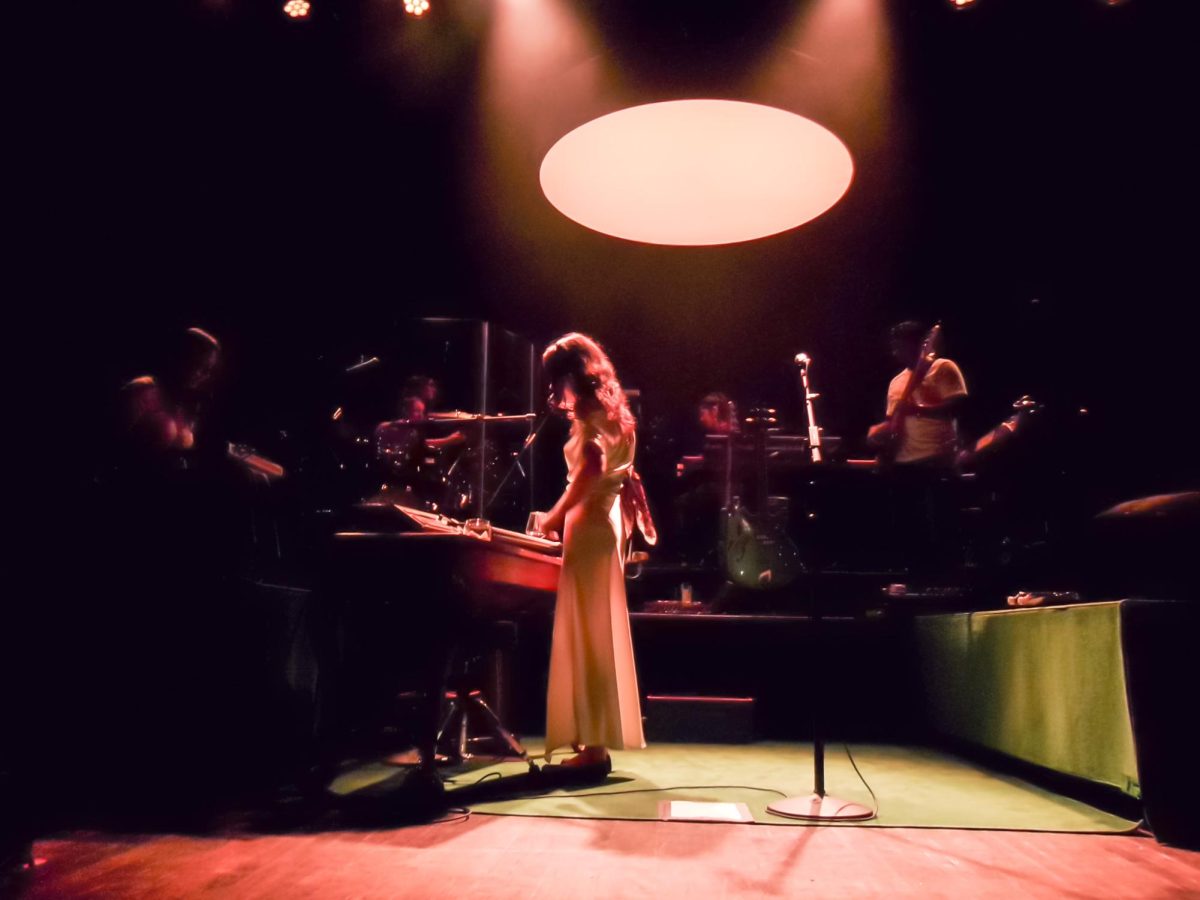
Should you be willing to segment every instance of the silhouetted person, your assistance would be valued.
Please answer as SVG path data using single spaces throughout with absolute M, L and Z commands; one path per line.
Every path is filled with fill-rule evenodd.
M 890 419 L 902 403 L 904 417 L 900 431 L 895 437 L 896 445 L 893 460 L 899 464 L 916 464 L 952 467 L 959 445 L 957 415 L 967 395 L 965 380 L 957 364 L 945 357 L 935 359 L 911 396 L 904 402 L 903 395 L 922 348 L 925 329 L 919 322 L 906 321 L 893 326 L 890 335 L 891 356 L 904 368 L 894 376 L 888 387 L 885 418 Z M 873 441 L 886 436 L 888 423 L 882 422 L 871 428 L 867 440 Z
M 903 396 L 923 348 L 926 329 L 919 322 L 905 321 L 894 326 L 890 333 L 891 356 L 904 368 L 893 377 L 887 391 L 886 420 L 870 428 L 867 441 L 880 448 L 892 443 L 892 492 L 893 514 L 891 528 L 899 566 L 920 578 L 942 579 L 961 561 L 962 539 L 957 524 L 957 489 L 954 465 L 959 448 L 957 416 L 968 394 L 964 378 L 957 364 L 945 357 L 936 357 L 906 401 Z M 890 421 L 898 409 L 903 415 L 898 432 L 891 434 Z

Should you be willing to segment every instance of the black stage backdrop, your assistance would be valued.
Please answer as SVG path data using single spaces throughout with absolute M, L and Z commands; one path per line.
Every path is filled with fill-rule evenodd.
M 352 361 L 415 314 L 483 317 L 542 342 L 569 328 L 593 332 L 609 347 L 627 385 L 642 388 L 648 411 L 678 413 L 711 388 L 778 405 L 796 422 L 793 354 L 810 352 L 826 430 L 856 440 L 880 414 L 887 377 L 885 326 L 902 317 L 940 318 L 975 395 L 966 420 L 975 434 L 1002 418 L 1020 393 L 1046 400 L 1083 440 L 1061 450 L 1093 491 L 1090 506 L 1187 484 L 1195 476 L 1188 404 L 1196 385 L 1190 315 L 1196 292 L 1192 244 L 1196 149 L 1191 118 L 1195 77 L 1183 0 L 983 0 L 961 12 L 943 0 L 762 3 L 438 0 L 423 21 L 406 16 L 397 0 L 315 0 L 309 21 L 293 22 L 266 0 L 40 4 L 8 35 L 20 65 L 9 142 L 22 156 L 8 171 L 15 198 L 10 338 L 39 412 L 33 442 L 86 454 L 88 413 L 125 378 L 145 370 L 163 330 L 196 323 L 217 332 L 230 349 L 226 386 L 243 422 L 299 401 L 316 357 Z M 711 248 L 650 247 L 592 233 L 559 215 L 539 193 L 536 166 L 556 137 L 595 115 L 642 101 L 711 95 L 771 103 L 820 119 L 848 142 L 858 169 L 847 198 L 803 228 L 751 243 Z

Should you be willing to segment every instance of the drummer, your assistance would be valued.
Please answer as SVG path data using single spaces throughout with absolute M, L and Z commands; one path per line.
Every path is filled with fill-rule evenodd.
M 436 380 L 429 376 L 415 375 L 406 379 L 400 405 L 400 417 L 395 420 L 382 422 L 376 427 L 375 434 L 377 451 L 382 456 L 411 458 L 422 450 L 439 453 L 447 449 L 465 444 L 468 438 L 459 430 L 442 437 L 424 437 L 420 423 L 429 421 L 429 413 L 438 396 L 439 391 Z
M 398 419 L 381 422 L 376 426 L 374 434 L 376 459 L 385 464 L 385 478 L 392 488 L 401 488 L 416 495 L 418 500 L 441 503 L 445 490 L 444 467 L 441 457 L 447 451 L 466 444 L 467 438 L 459 429 L 446 436 L 434 437 L 426 433 L 430 419 L 430 407 L 438 395 L 437 382 L 426 376 L 413 376 L 406 380 L 401 400 Z

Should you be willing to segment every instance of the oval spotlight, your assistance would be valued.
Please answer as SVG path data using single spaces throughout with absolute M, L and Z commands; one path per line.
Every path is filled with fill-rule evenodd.
M 552 146 L 541 164 L 540 181 L 546 199 L 568 218 L 603 234 L 646 243 L 701 246 L 742 242 L 790 230 L 821 215 L 839 201 L 851 183 L 854 167 L 850 152 L 838 137 L 816 122 L 778 108 L 739 101 L 696 99 L 647 104 L 610 113 L 574 129 Z

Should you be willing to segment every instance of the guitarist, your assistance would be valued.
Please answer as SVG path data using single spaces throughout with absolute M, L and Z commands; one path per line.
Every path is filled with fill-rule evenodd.
M 928 333 L 918 322 L 906 321 L 893 326 L 890 333 L 891 352 L 896 361 L 904 367 L 890 382 L 888 390 L 886 420 L 871 427 L 867 441 L 898 464 L 937 468 L 953 466 L 958 447 L 957 415 L 967 395 L 965 380 L 959 367 L 950 359 L 936 356 L 937 328 Z
M 940 329 L 936 326 L 927 333 L 919 323 L 906 320 L 891 328 L 891 353 L 903 368 L 890 382 L 887 399 L 887 419 L 871 428 L 867 441 L 878 449 L 881 461 L 893 462 L 889 483 L 892 513 L 888 543 L 895 554 L 894 565 L 918 580 L 945 575 L 961 562 L 959 542 L 955 540 L 955 480 L 950 477 L 958 448 L 957 414 L 968 393 L 961 371 L 952 360 L 935 356 Z

